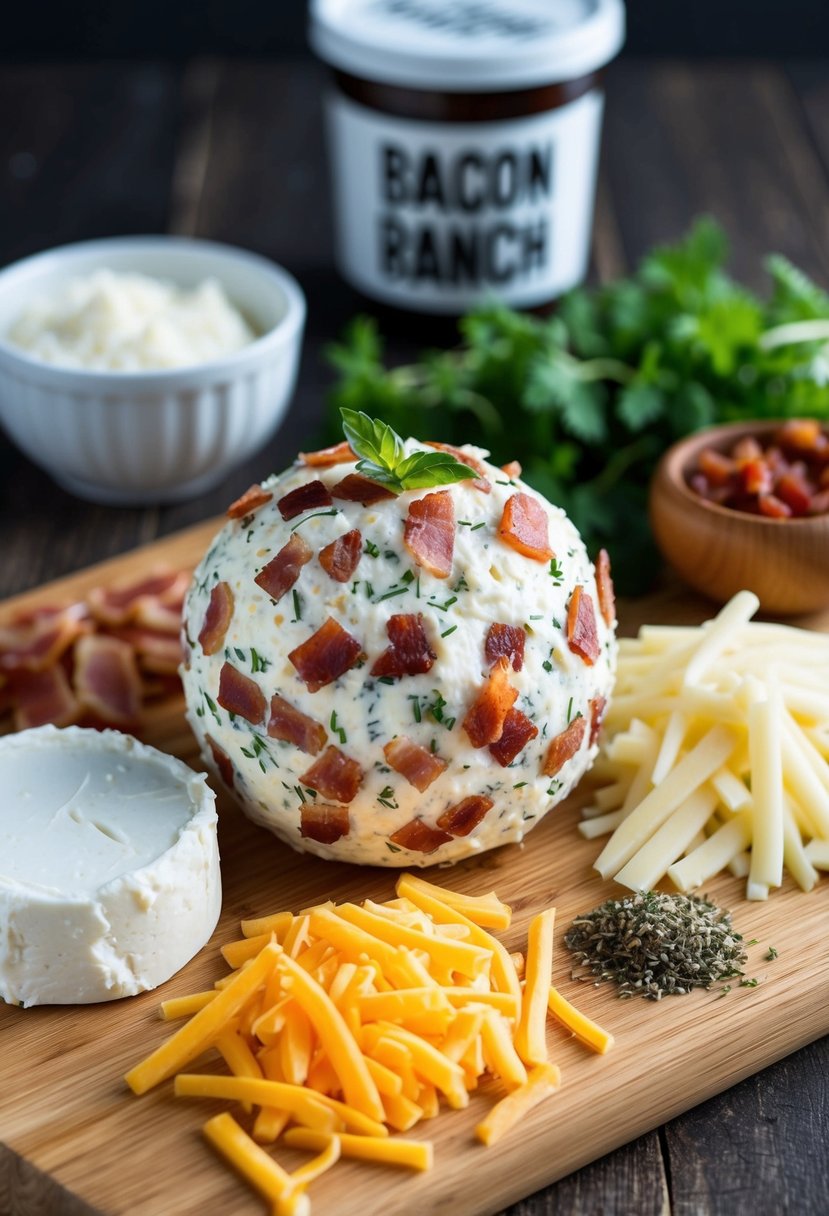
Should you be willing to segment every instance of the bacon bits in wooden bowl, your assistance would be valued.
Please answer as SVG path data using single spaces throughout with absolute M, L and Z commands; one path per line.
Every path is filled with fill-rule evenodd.
M 724 602 L 743 588 L 756 592 L 766 613 L 788 616 L 818 611 L 829 605 L 829 431 L 811 419 L 792 421 L 755 421 L 710 428 L 675 444 L 663 457 L 651 486 L 650 513 L 652 530 L 662 553 L 687 583 L 716 602 Z

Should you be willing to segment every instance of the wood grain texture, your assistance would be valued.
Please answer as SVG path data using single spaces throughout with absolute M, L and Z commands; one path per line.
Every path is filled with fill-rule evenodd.
M 747 973 L 761 980 L 757 989 L 735 989 L 723 1000 L 717 990 L 662 1002 L 618 1001 L 610 989 L 572 981 L 561 938 L 572 919 L 616 890 L 590 871 L 597 847 L 577 834 L 578 808 L 572 804 L 547 817 L 522 846 L 509 846 L 429 876 L 469 892 L 493 888 L 514 908 L 514 925 L 505 937 L 508 947 L 521 947 L 531 916 L 552 902 L 559 908 L 555 975 L 563 993 L 616 1034 L 616 1047 L 606 1058 L 595 1057 L 550 1024 L 547 1046 L 565 1076 L 562 1090 L 493 1150 L 483 1149 L 472 1137 L 473 1126 L 498 1089 L 486 1084 L 464 1112 L 445 1112 L 416 1131 L 435 1140 L 437 1161 L 433 1172 L 416 1178 L 386 1177 L 355 1163 L 341 1164 L 313 1187 L 319 1210 L 347 1215 L 382 1209 L 390 1216 L 425 1210 L 438 1214 L 488 1215 L 630 1141 L 829 1030 L 827 994 L 829 884 L 824 882 L 807 898 L 788 883 L 765 904 L 747 904 L 741 882 L 726 876 L 710 884 L 709 893 L 734 912 L 737 929 L 759 943 L 751 948 Z M 224 973 L 217 946 L 238 936 L 239 918 L 318 901 L 390 897 L 396 872 L 322 862 L 294 853 L 248 822 L 232 804 L 220 797 L 220 841 L 225 889 L 221 922 L 209 946 L 158 992 L 110 1004 L 77 1008 L 0 1009 L 0 1137 L 12 1150 L 93 1206 L 112 1214 L 187 1216 L 209 1210 L 258 1213 L 261 1203 L 216 1161 L 198 1136 L 199 1126 L 221 1104 L 175 1101 L 168 1083 L 138 1100 L 125 1090 L 122 1073 L 170 1033 L 155 1013 L 159 998 L 201 989 Z M 121 578 L 160 560 L 189 565 L 198 560 L 215 528 L 215 520 L 12 601 L 7 610 L 75 598 L 103 579 Z M 197 764 L 196 746 L 175 698 L 152 711 L 144 733 L 146 741 Z M 658 601 L 638 601 L 624 624 L 634 628 L 640 619 L 702 619 L 705 605 L 667 587 Z M 632 1167 L 642 1206 L 606 1210 L 664 1211 L 664 1186 Z M 769 943 L 780 951 L 773 964 L 761 961 Z

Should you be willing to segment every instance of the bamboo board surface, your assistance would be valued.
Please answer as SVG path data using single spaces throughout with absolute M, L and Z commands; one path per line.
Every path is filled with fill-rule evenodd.
M 569 958 L 561 940 L 573 917 L 620 891 L 590 869 L 600 845 L 580 838 L 577 808 L 570 804 L 549 815 L 520 846 L 512 845 L 452 868 L 425 872 L 428 878 L 473 894 L 492 889 L 514 908 L 513 926 L 502 938 L 510 948 L 523 948 L 530 918 L 544 906 L 557 905 L 555 976 L 562 993 L 615 1034 L 616 1046 L 606 1057 L 593 1056 L 549 1021 L 549 1055 L 562 1067 L 563 1087 L 496 1146 L 487 1150 L 472 1137 L 473 1126 L 498 1094 L 494 1086 L 481 1088 L 465 1111 L 445 1111 L 410 1134 L 435 1141 L 435 1167 L 423 1176 L 344 1160 L 310 1189 L 315 1213 L 404 1215 L 414 1211 L 470 1216 L 495 1212 L 641 1134 L 829 1031 L 829 882 L 824 878 L 810 895 L 802 895 L 790 881 L 766 903 L 747 903 L 743 881 L 726 876 L 711 883 L 706 892 L 732 911 L 737 929 L 758 944 L 750 948 L 746 974 L 761 981 L 754 989 L 702 992 L 663 1001 L 617 1000 L 612 989 L 570 980 Z M 359 868 L 299 856 L 247 821 L 233 804 L 220 797 L 220 844 L 224 885 L 223 913 L 211 942 L 186 968 L 155 993 L 95 1006 L 19 1009 L 0 1005 L 0 1141 L 92 1206 L 108 1214 L 188 1216 L 209 1212 L 261 1213 L 265 1205 L 212 1154 L 199 1133 L 204 1120 L 227 1104 L 173 1098 L 169 1082 L 138 1099 L 123 1085 L 122 1074 L 166 1037 L 172 1028 L 156 1016 L 159 999 L 207 988 L 226 971 L 218 946 L 239 936 L 238 919 L 326 899 L 390 898 L 397 871 Z M 0 616 L 39 604 L 71 602 L 99 583 L 129 576 L 155 563 L 196 564 L 218 524 L 209 522 L 6 602 Z M 705 620 L 712 607 L 675 589 L 619 607 L 622 632 L 633 633 L 644 620 L 672 623 Z M 195 764 L 197 751 L 176 699 L 153 708 L 142 738 Z M 829 614 L 804 623 L 829 631 Z M 303 1157 L 284 1151 L 280 1160 L 291 1168 Z M 770 944 L 780 955 L 771 963 L 762 960 Z

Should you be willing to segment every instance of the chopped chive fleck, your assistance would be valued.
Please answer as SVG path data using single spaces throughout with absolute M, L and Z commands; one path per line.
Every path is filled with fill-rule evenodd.
M 563 578 L 563 571 L 556 557 L 553 557 L 550 561 L 549 574 L 556 582 L 556 586 Z
M 368 555 L 374 558 L 378 557 L 380 552 L 379 548 L 375 543 L 366 538 L 364 552 Z
M 469 590 L 469 586 L 463 574 L 461 574 L 460 578 L 452 589 L 455 592 L 464 592 Z
M 394 587 L 376 598 L 375 602 L 378 603 L 382 602 L 387 599 L 396 597 L 405 593 L 409 589 L 406 587 Z
M 260 656 L 255 648 L 251 647 L 251 669 L 253 673 L 261 672 L 264 673 L 271 664 L 271 661 Z
M 413 711 L 414 719 L 417 723 L 421 723 L 421 709 L 418 695 L 410 695 L 409 698 L 413 703 Z
M 359 585 L 361 580 L 355 580 L 352 585 L 351 590 L 352 595 L 356 594 L 356 591 Z
M 433 755 L 437 752 L 437 740 L 433 737 L 430 741 L 430 750 Z
M 529 616 L 529 620 L 538 620 L 543 619 L 543 616 L 540 614 L 532 614 Z
M 771 945 L 764 957 L 766 961 L 772 961 L 778 957 L 778 950 Z
M 337 508 L 330 508 L 332 509 L 314 512 L 302 518 L 295 524 L 291 527 L 290 531 L 293 532 L 300 526 L 314 517 L 323 516 L 334 516 L 339 513 Z
M 457 601 L 457 596 L 451 596 L 446 602 L 442 604 L 432 599 L 428 600 L 429 605 L 439 609 L 444 612 L 449 610 Z
M 240 661 L 244 661 L 245 657 L 245 652 L 241 649 L 234 646 L 234 652 L 236 656 Z
M 457 629 L 457 625 L 454 625 L 440 634 L 441 638 L 445 638 L 452 634 Z
M 399 809 L 398 804 L 394 796 L 393 786 L 386 785 L 377 797 L 377 801 L 382 805 L 388 809 Z
M 527 781 L 520 781 L 522 782 L 515 783 L 513 787 L 514 789 L 518 789 L 522 788 L 527 785 Z
M 401 580 L 404 584 L 409 585 L 415 578 L 414 574 L 410 569 L 401 576 Z
M 378 682 L 382 683 L 386 685 L 394 685 L 395 681 L 394 677 L 390 676 L 382 676 L 378 678 Z
M 302 614 L 300 597 L 298 592 L 295 588 L 292 593 L 294 612 L 294 617 L 295 621 L 301 620 Z
M 395 845 L 389 841 L 386 841 L 386 846 L 391 852 L 396 853 L 401 851 L 400 847 Z
M 567 711 L 566 720 L 569 725 L 572 716 L 573 702 L 573 697 L 571 696 L 569 700 Z
M 552 672 L 553 666 L 550 660 L 545 660 L 542 664 L 543 669 L 548 672 Z
M 482 528 L 486 526 L 484 521 L 482 521 L 472 526 L 471 531 L 473 532 Z
M 561 629 L 561 625 L 558 619 L 554 617 L 552 620 L 553 626 L 557 629 Z
M 345 729 L 338 724 L 336 711 L 332 711 L 330 719 L 330 728 L 332 732 L 338 735 L 341 743 L 344 744 L 347 742 L 347 735 Z

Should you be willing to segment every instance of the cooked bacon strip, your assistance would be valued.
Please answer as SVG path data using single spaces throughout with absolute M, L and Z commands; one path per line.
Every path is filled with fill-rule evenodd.
M 360 560 L 362 549 L 362 536 L 359 530 L 355 529 L 346 533 L 322 549 L 319 554 L 319 561 L 323 568 L 329 575 L 333 579 L 340 582 L 349 582 Z
M 299 461 L 306 466 L 317 467 L 330 467 L 340 463 L 355 461 L 357 457 L 346 440 L 335 445 L 314 451 L 299 453 Z
M 161 566 L 140 579 L 92 589 L 87 593 L 86 602 L 93 617 L 106 624 L 115 626 L 128 623 L 136 619 L 136 615 L 140 610 L 147 611 L 146 601 L 153 601 L 166 607 L 180 610 L 184 594 L 189 584 L 190 576 L 188 572 L 175 570 Z
M 98 636 L 112 636 L 129 645 L 136 654 L 141 667 L 158 674 L 175 675 L 184 657 L 180 637 L 131 626 L 112 628 L 108 634 Z
M 349 473 L 332 487 L 330 492 L 333 498 L 356 502 L 364 506 L 370 506 L 382 501 L 395 497 L 394 492 L 381 484 L 358 473 Z
M 455 531 L 454 511 L 451 494 L 447 491 L 439 491 L 413 501 L 410 505 L 404 528 L 404 543 L 417 564 L 438 578 L 446 578 L 451 574 Z
M 359 642 L 332 618 L 328 617 L 322 626 L 303 643 L 288 654 L 289 659 L 312 694 L 337 679 L 354 665 L 363 652 Z
M 415 743 L 406 736 L 398 736 L 384 746 L 384 754 L 386 761 L 391 768 L 405 777 L 407 781 L 422 793 L 448 768 L 447 762 L 427 749 Z
M 549 529 L 548 518 L 541 504 L 527 493 L 520 492 L 511 496 L 505 505 L 498 531 L 499 536 L 510 546 L 527 557 L 542 562 L 549 561 L 555 554 L 549 544 Z
M 348 807 L 342 806 L 335 806 L 308 801 L 302 804 L 300 812 L 300 833 L 303 838 L 310 839 L 323 844 L 332 844 L 349 833 L 350 827 Z
M 584 717 L 580 716 L 572 720 L 562 733 L 553 738 L 549 746 L 543 762 L 541 771 L 545 776 L 552 777 L 556 775 L 567 761 L 571 759 L 579 750 L 584 739 L 587 724 Z
M 216 584 L 212 589 L 201 630 L 198 636 L 204 655 L 213 655 L 222 649 L 227 631 L 233 615 L 235 602 L 233 591 L 227 582 L 223 581 Z
M 493 665 L 489 675 L 466 714 L 463 725 L 473 747 L 480 748 L 491 744 L 499 740 L 502 734 L 507 713 L 517 699 L 518 691 L 509 684 L 509 660 L 502 655 Z
M 363 778 L 363 771 L 358 763 L 330 744 L 321 757 L 299 778 L 302 784 L 318 792 L 324 797 L 333 801 L 347 803 L 352 801 L 358 792 Z
M 205 738 L 211 752 L 214 763 L 223 782 L 230 788 L 234 788 L 234 771 L 232 763 L 228 755 L 210 735 L 206 733 Z
M 238 715 L 255 724 L 262 723 L 266 710 L 266 699 L 258 684 L 227 661 L 221 669 L 217 702 L 230 713 Z
M 522 466 L 518 460 L 512 460 L 501 466 L 501 469 L 510 480 L 520 478 L 522 471 Z
M 469 482 L 473 488 L 487 494 L 491 493 L 492 487 L 482 463 L 475 457 L 454 446 L 434 441 L 425 441 L 429 447 L 451 454 L 457 460 L 475 471 L 478 475 L 476 479 Z
M 602 696 L 598 696 L 591 699 L 589 703 L 590 713 L 590 726 L 589 745 L 592 746 L 597 740 L 601 727 L 607 705 L 607 699 Z
M 538 729 L 532 721 L 521 711 L 513 707 L 508 712 L 505 718 L 501 737 L 489 747 L 490 752 L 500 765 L 506 767 L 511 764 L 531 739 L 535 738 L 538 734 Z
M 13 724 L 16 730 L 23 730 L 48 724 L 67 726 L 77 721 L 80 714 L 80 706 L 70 687 L 64 668 L 59 664 L 42 671 L 27 671 L 25 675 L 21 673 L 11 679 L 8 691 L 14 710 Z
M 265 490 L 262 486 L 254 484 L 229 506 L 226 513 L 230 519 L 238 519 L 246 516 L 254 512 L 273 498 L 272 492 Z
M 267 732 L 270 737 L 292 743 L 300 750 L 311 755 L 317 755 L 327 741 L 327 734 L 323 725 L 297 709 L 281 696 L 277 694 L 272 697 Z
M 81 705 L 104 723 L 126 728 L 133 728 L 139 720 L 141 704 L 141 684 L 134 651 L 128 643 L 118 638 L 99 635 L 92 635 L 79 639 L 74 650 L 74 687 Z
M 175 607 L 169 607 L 162 603 L 160 599 L 152 597 L 141 597 L 136 603 L 132 614 L 134 623 L 156 632 L 177 636 L 181 628 L 181 603 Z
M 380 655 L 371 668 L 371 675 L 379 677 L 399 677 L 426 673 L 431 669 L 436 657 L 430 646 L 423 624 L 423 617 L 421 613 L 415 614 L 395 614 L 389 620 L 386 627 L 390 642 L 389 647 Z
M 280 498 L 276 503 L 284 520 L 288 521 L 307 511 L 332 506 L 333 502 L 328 489 L 321 480 L 316 479 L 302 485 Z
M 82 605 L 75 605 L 65 609 L 44 614 L 30 620 L 0 628 L 0 670 L 11 672 L 20 670 L 39 671 L 52 667 L 79 637 L 89 632 L 92 627 Z
M 449 832 L 452 836 L 466 836 L 470 834 L 494 805 L 492 799 L 482 795 L 466 797 L 459 803 L 447 809 L 437 820 L 437 825 L 441 830 Z
M 571 651 L 580 656 L 586 665 L 593 666 L 600 653 L 600 646 L 598 638 L 596 617 L 592 598 L 580 584 L 574 588 L 568 608 L 566 628 L 568 644 Z
M 402 848 L 426 854 L 433 853 L 442 845 L 451 841 L 453 837 L 449 833 L 430 827 L 421 820 L 413 819 L 394 832 L 389 838 L 390 842 Z
M 495 662 L 499 657 L 503 656 L 509 659 L 515 671 L 521 671 L 523 664 L 525 641 L 525 632 L 522 628 L 501 623 L 494 623 L 490 626 L 485 643 L 485 657 L 490 664 Z
M 612 580 L 609 555 L 605 549 L 600 549 L 595 565 L 598 602 L 601 614 L 606 624 L 611 627 L 615 619 L 616 614 L 615 607 L 615 596 L 614 585 Z
M 293 587 L 299 577 L 302 567 L 310 561 L 313 556 L 313 550 L 301 536 L 295 532 L 269 563 L 255 577 L 253 581 L 266 592 L 274 602 L 278 602 L 285 593 Z

